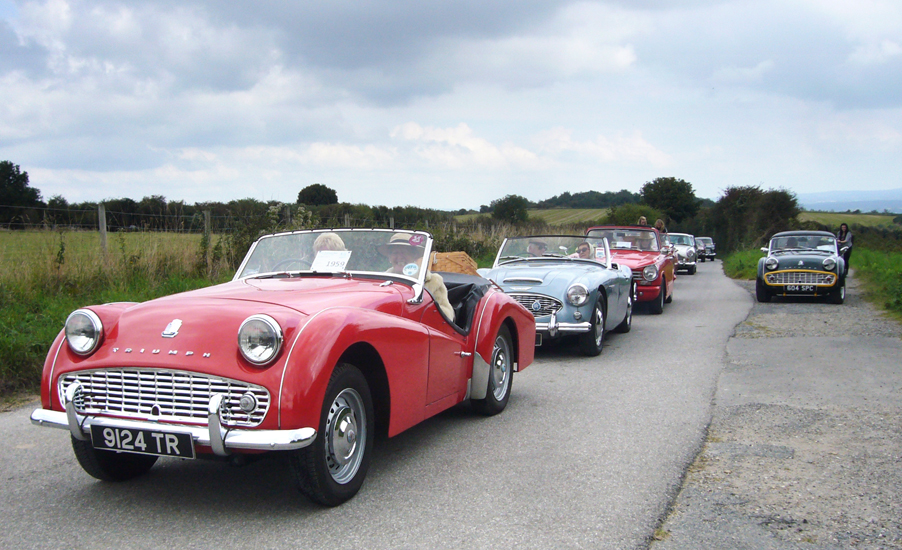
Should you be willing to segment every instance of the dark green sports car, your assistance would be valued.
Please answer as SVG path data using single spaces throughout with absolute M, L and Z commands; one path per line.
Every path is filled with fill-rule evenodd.
M 759 260 L 757 268 L 756 297 L 759 302 L 768 302 L 774 296 L 825 296 L 833 303 L 842 304 L 845 297 L 845 288 L 844 261 L 836 237 L 831 233 L 823 231 L 787 231 L 775 234 L 770 241 L 769 247 L 760 249 L 768 254 Z

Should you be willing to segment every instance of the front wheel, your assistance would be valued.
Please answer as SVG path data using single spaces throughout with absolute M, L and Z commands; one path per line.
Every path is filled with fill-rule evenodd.
M 496 415 L 505 409 L 511 395 L 513 371 L 513 347 L 511 335 L 507 326 L 502 325 L 497 333 L 489 366 L 490 370 L 487 389 L 485 398 L 471 401 L 473 408 L 478 412 L 487 416 Z
M 580 335 L 579 343 L 581 352 L 587 356 L 597 356 L 602 352 L 605 330 L 605 323 L 604 310 L 602 302 L 604 298 L 600 292 L 593 309 L 589 332 Z
M 621 323 L 616 327 L 615 331 L 619 333 L 628 333 L 631 329 L 631 324 L 633 309 L 633 295 L 634 293 L 631 289 L 628 298 L 626 312 L 624 317 Z
M 768 303 L 771 299 L 771 293 L 765 286 L 761 280 L 756 280 L 756 298 L 758 302 L 763 303 Z
M 352 498 L 361 487 L 369 467 L 374 438 L 375 420 L 371 394 L 365 377 L 355 366 L 342 363 L 337 366 L 331 377 L 325 394 L 317 436 L 312 445 L 290 454 L 289 464 L 300 491 L 311 500 L 326 506 L 336 506 Z
M 689 275 L 695 275 L 697 271 L 697 267 L 696 265 L 692 265 L 689 269 L 688 271 Z
M 845 287 L 845 283 L 843 282 L 841 287 L 831 292 L 829 297 L 832 304 L 843 304 L 844 301 L 846 288 Z
M 78 440 L 70 436 L 74 453 L 78 462 L 85 472 L 95 478 L 105 481 L 119 482 L 128 480 L 144 474 L 151 469 L 157 460 L 157 456 L 127 453 L 121 453 L 94 448 L 90 440 Z
M 663 313 L 665 300 L 666 286 L 666 281 L 662 276 L 662 281 L 661 286 L 659 291 L 659 295 L 654 301 L 649 304 L 649 309 L 652 314 L 659 314 Z

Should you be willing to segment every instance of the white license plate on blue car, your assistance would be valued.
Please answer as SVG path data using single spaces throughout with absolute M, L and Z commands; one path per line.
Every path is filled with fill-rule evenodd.
M 91 433 L 93 446 L 98 449 L 159 456 L 165 456 L 183 458 L 195 458 L 195 451 L 192 436 L 187 433 L 159 432 L 152 430 L 100 426 L 91 425 Z

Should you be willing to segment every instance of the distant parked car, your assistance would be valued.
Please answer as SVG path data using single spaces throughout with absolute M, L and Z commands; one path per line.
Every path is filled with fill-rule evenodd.
M 147 473 L 160 456 L 230 460 L 239 464 L 267 453 L 280 453 L 304 496 L 332 507 L 354 497 L 363 482 L 374 450 L 374 432 L 378 429 L 391 437 L 465 400 L 480 414 L 494 415 L 505 409 L 511 393 L 513 373 L 521 371 L 534 360 L 535 317 L 483 277 L 447 273 L 443 283 L 427 268 L 434 239 L 426 232 L 359 229 L 294 232 L 263 236 L 254 243 L 231 282 L 142 303 L 107 303 L 74 310 L 49 350 L 41 384 L 41 406 L 30 416 L 34 424 L 68 430 L 76 460 L 89 475 L 105 481 L 123 481 Z
M 638 302 L 647 302 L 651 313 L 662 314 L 665 303 L 670 303 L 673 298 L 675 269 L 673 257 L 669 255 L 662 239 L 662 235 L 654 228 L 646 226 L 621 226 L 609 225 L 592 227 L 587 230 L 587 236 L 599 239 L 606 238 L 610 244 L 611 252 L 615 262 L 628 266 L 632 271 L 632 277 L 637 286 L 636 293 Z
M 768 255 L 759 260 L 757 268 L 756 289 L 756 297 L 759 302 L 769 302 L 772 296 L 826 296 L 832 303 L 842 304 L 845 297 L 844 261 L 836 239 L 832 233 L 821 231 L 788 231 L 775 234 L 770 241 L 769 246 L 760 249 Z
M 683 233 L 668 233 L 668 237 L 670 244 L 674 249 L 677 264 L 676 265 L 676 270 L 683 270 L 687 272 L 691 275 L 695 275 L 697 268 L 696 264 L 697 254 L 696 245 L 694 236 Z
M 699 252 L 698 253 L 698 258 L 702 261 L 716 259 L 715 243 L 711 237 L 697 237 L 695 238 Z
M 556 340 L 566 335 L 578 335 L 580 349 L 585 355 L 595 356 L 601 353 L 606 331 L 628 332 L 631 327 L 633 300 L 632 272 L 628 266 L 613 262 L 608 244 L 604 239 L 579 236 L 540 236 L 506 238 L 502 244 L 492 268 L 485 276 L 495 282 L 509 295 L 534 315 L 536 320 L 537 346 L 547 340 Z

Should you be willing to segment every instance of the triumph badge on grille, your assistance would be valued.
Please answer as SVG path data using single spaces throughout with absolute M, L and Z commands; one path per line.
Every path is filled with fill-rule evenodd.
M 541 309 L 541 305 L 540 301 L 536 300 L 537 301 L 534 301 L 532 305 L 532 309 L 535 311 L 539 311 Z
M 162 337 L 167 338 L 173 338 L 177 335 L 180 328 L 182 324 L 182 321 L 178 319 L 174 319 L 174 320 L 170 322 L 162 333 Z

